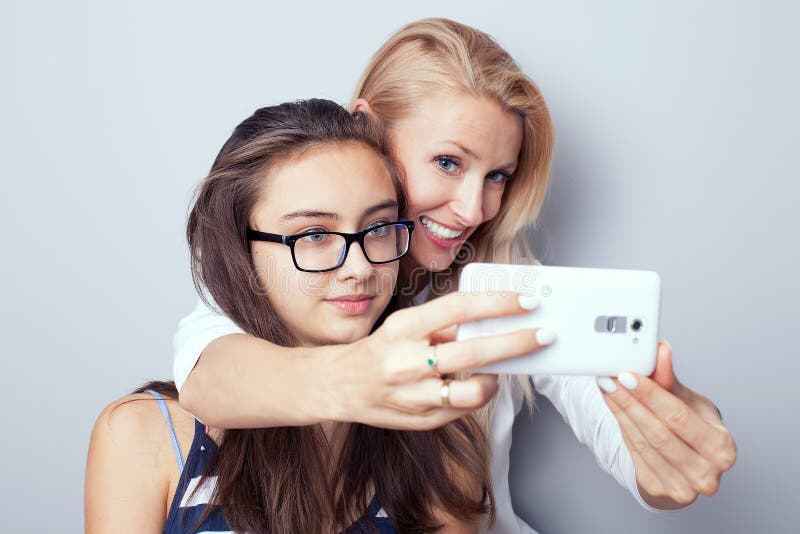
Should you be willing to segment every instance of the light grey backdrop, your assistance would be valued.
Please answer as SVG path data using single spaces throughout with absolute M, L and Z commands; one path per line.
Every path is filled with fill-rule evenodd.
M 78 532 L 82 527 L 82 483 L 87 442 L 94 417 L 106 403 L 147 379 L 171 375 L 171 339 L 176 323 L 195 303 L 183 233 L 189 195 L 233 126 L 257 107 L 303 97 L 327 97 L 345 103 L 368 57 L 393 30 L 423 16 L 449 16 L 495 35 L 539 84 L 551 107 L 559 137 L 551 193 L 534 244 L 547 264 L 657 269 L 664 287 L 662 335 L 672 342 L 680 378 L 717 401 L 739 445 L 739 461 L 714 499 L 701 498 L 689 511 L 654 516 L 642 510 L 622 488 L 601 472 L 545 400 L 532 422 L 521 417 L 515 430 L 511 485 L 518 512 L 543 533 L 796 532 L 800 469 L 796 459 L 798 428 L 794 390 L 799 367 L 795 343 L 798 298 L 797 128 L 800 123 L 797 22 L 800 11 L 788 2 L 335 2 L 101 2 L 42 2 L 4 1 L 0 23 L 0 139 L 2 186 L 0 193 L 2 375 L 6 393 L 2 414 L 2 496 L 5 530 L 24 532 Z

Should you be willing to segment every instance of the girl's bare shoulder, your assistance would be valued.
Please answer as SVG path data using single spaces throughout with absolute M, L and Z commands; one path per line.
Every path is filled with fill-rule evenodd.
M 98 416 L 93 429 L 88 452 L 85 486 L 86 533 L 105 532 L 155 533 L 163 531 L 167 511 L 180 473 L 170 439 L 168 426 L 157 401 L 149 394 L 134 394 L 119 398 L 107 405 Z M 167 399 L 166 404 L 175 427 L 184 457 L 191 439 L 194 420 L 189 413 L 182 410 L 176 401 Z
M 137 393 L 118 398 L 105 407 L 99 416 L 95 424 L 92 437 L 93 441 L 101 440 L 109 445 L 131 452 L 145 453 L 149 451 L 156 453 L 167 445 L 171 445 L 167 423 L 155 398 L 150 393 Z M 183 450 L 186 441 L 191 442 L 195 420 L 192 414 L 181 408 L 177 400 L 167 398 L 163 399 Z

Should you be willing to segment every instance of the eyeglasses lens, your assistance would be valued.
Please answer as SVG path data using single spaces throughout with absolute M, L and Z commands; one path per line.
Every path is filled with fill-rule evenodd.
M 341 235 L 320 233 L 306 235 L 296 241 L 294 245 L 295 260 L 301 269 L 316 271 L 332 269 L 339 266 L 344 262 L 346 250 L 346 239 Z M 368 260 L 373 263 L 381 263 L 390 262 L 404 255 L 408 250 L 410 234 L 408 229 L 405 225 L 395 224 L 389 224 L 376 227 L 366 234 L 363 239 L 365 252 Z

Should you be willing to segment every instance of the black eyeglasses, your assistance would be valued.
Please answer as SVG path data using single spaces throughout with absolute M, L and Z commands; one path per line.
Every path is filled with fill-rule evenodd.
M 401 219 L 397 221 L 384 223 L 371 226 L 357 233 L 350 233 L 315 231 L 291 235 L 283 235 L 262 232 L 248 228 L 247 235 L 249 240 L 281 243 L 290 247 L 294 264 L 298 270 L 306 272 L 324 272 L 337 269 L 345 262 L 351 243 L 358 242 L 365 256 L 370 263 L 377 264 L 389 263 L 398 260 L 407 254 L 414 225 L 412 221 Z

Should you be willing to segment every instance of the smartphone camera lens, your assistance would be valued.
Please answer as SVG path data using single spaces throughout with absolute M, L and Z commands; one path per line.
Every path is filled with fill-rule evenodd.
M 631 327 L 633 331 L 637 332 L 641 329 L 642 325 L 642 321 L 638 319 L 636 319 L 632 322 Z

